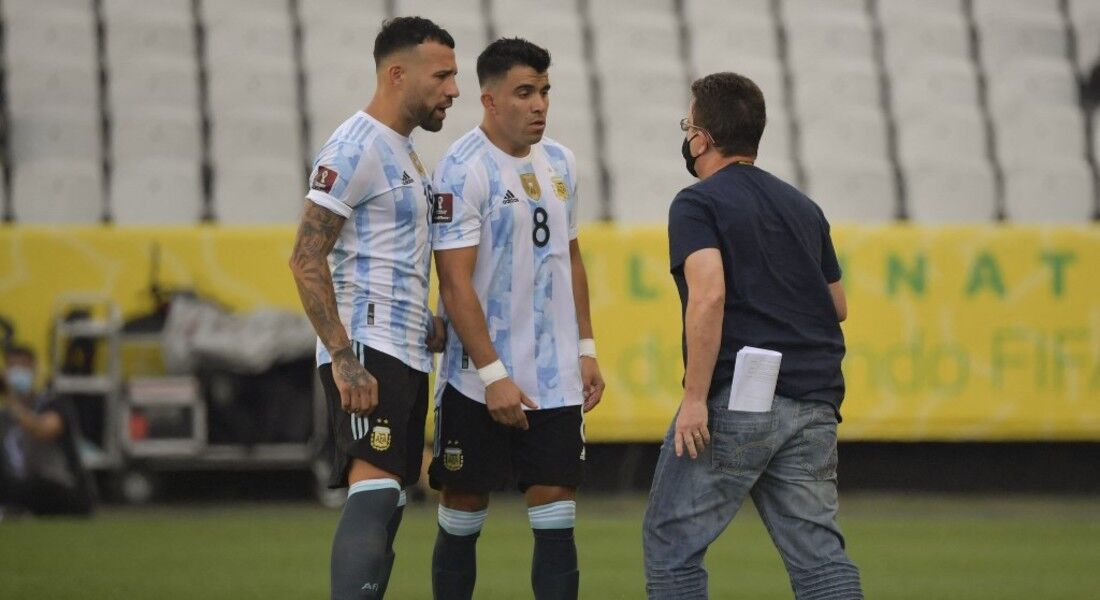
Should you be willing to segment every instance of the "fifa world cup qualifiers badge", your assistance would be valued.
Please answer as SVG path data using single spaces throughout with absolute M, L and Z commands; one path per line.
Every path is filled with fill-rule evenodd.
M 311 189 L 321 191 L 325 193 L 330 193 L 338 176 L 336 171 L 324 166 L 318 166 L 315 174 L 311 183 Z
M 390 449 L 392 438 L 388 420 L 383 418 L 378 420 L 370 435 L 371 435 L 370 442 L 373 449 L 381 452 Z
M 434 195 L 431 219 L 431 223 L 451 223 L 453 219 L 453 195 L 450 193 L 438 193 Z
M 443 455 L 443 464 L 446 469 L 450 471 L 459 471 L 463 466 L 464 460 L 462 450 L 458 445 L 458 441 L 448 441 L 447 446 L 444 450 Z

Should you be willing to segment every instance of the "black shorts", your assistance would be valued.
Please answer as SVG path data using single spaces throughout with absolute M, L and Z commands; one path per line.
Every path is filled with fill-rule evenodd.
M 352 458 L 359 458 L 374 466 L 400 476 L 404 487 L 419 481 L 423 459 L 424 437 L 428 397 L 428 375 L 410 367 L 396 358 L 353 341 L 352 348 L 365 367 L 378 381 L 378 405 L 370 415 L 361 417 L 353 416 L 342 409 L 340 395 L 333 378 L 331 363 L 319 366 L 319 373 L 328 403 L 329 424 L 335 447 L 329 488 L 347 487 L 347 474 Z
M 530 427 L 526 431 L 500 424 L 492 419 L 485 405 L 463 395 L 448 384 L 437 407 L 435 451 L 429 470 L 429 481 L 432 488 L 438 490 L 444 486 L 468 492 L 483 493 L 505 489 L 510 481 L 514 481 L 522 493 L 534 485 L 578 487 L 583 479 L 584 443 L 582 407 L 574 406 L 525 412 Z

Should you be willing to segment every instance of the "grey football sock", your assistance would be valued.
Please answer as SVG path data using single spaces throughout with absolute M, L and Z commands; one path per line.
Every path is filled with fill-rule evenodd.
M 334 536 L 331 559 L 331 596 L 333 600 L 360 600 L 381 598 L 384 591 L 388 533 L 388 527 L 394 514 L 399 499 L 399 487 L 396 481 L 385 479 L 378 479 L 358 482 L 352 486 Z

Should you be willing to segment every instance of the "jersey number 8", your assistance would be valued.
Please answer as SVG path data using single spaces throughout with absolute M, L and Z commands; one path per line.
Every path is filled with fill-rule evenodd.
M 533 213 L 534 227 L 532 234 L 533 243 L 540 248 L 544 247 L 550 242 L 550 231 L 548 221 L 548 213 L 543 207 L 536 207 Z

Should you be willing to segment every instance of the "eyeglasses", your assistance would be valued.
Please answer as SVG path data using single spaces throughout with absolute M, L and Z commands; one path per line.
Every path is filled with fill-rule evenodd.
M 688 132 L 691 128 L 702 129 L 689 121 L 688 117 L 684 117 L 679 121 L 679 125 L 682 132 Z

